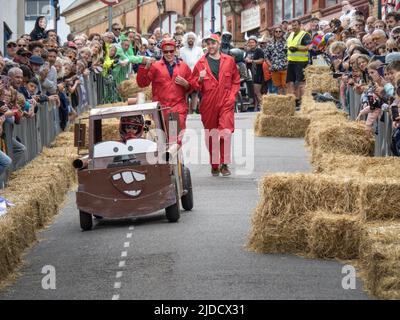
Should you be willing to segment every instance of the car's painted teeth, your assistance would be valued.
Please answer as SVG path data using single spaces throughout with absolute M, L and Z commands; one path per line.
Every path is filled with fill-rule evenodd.
M 135 197 L 140 195 L 141 191 L 142 190 L 136 190 L 138 191 L 133 190 L 131 191 L 124 191 L 125 194 Z
M 113 176 L 113 180 L 116 181 L 121 179 L 121 174 L 119 173 L 114 175 Z
M 133 172 L 127 171 L 126 172 L 122 172 L 122 177 L 125 183 L 128 184 L 130 184 L 135 181 L 134 180 L 132 173 Z
M 133 175 L 135 180 L 138 181 L 144 181 L 145 179 L 145 175 L 137 172 L 132 172 Z

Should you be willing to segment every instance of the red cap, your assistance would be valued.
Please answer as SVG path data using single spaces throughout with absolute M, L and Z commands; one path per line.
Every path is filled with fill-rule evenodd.
M 173 46 L 175 48 L 176 46 L 175 41 L 171 39 L 166 39 L 162 41 L 161 45 L 161 49 L 162 49 L 166 46 Z
M 221 42 L 220 37 L 216 34 L 211 34 L 203 39 L 206 41 L 210 39 L 219 43 Z

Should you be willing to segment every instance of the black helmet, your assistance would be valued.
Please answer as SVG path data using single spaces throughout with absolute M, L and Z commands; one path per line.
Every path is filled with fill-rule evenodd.
M 233 48 L 229 50 L 229 55 L 233 57 L 234 58 L 236 63 L 239 63 L 244 62 L 244 51 L 238 48 Z
M 230 32 L 224 31 L 226 32 L 223 32 L 221 40 L 221 43 L 226 44 L 230 44 L 232 40 L 232 34 Z

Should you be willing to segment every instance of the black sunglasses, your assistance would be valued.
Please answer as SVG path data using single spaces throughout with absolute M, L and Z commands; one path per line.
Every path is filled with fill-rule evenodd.
M 132 125 L 134 124 L 131 125 L 127 124 L 129 125 L 125 125 L 125 129 L 138 130 L 139 128 L 139 126 L 137 125 Z
M 123 29 L 119 28 L 115 28 L 114 31 L 121 31 Z
M 163 51 L 164 54 L 173 53 L 176 51 L 174 50 L 167 50 Z
M 398 48 L 395 48 L 391 49 L 386 49 L 390 52 L 397 52 L 400 50 Z

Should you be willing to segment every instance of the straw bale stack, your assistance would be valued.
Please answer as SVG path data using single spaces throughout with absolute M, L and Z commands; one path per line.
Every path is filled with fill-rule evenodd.
M 351 216 L 358 216 L 359 210 L 357 199 L 360 192 L 360 186 L 357 180 L 351 179 L 338 179 L 334 177 L 311 174 L 274 174 L 265 176 L 261 179 L 259 187 L 261 199 L 252 217 L 252 228 L 248 243 L 248 249 L 260 252 L 286 252 L 302 254 L 307 254 L 310 250 L 307 235 L 310 228 L 310 211 L 316 212 L 321 211 L 337 214 L 347 213 Z
M 334 93 L 338 92 L 339 88 L 337 79 L 334 79 L 331 70 L 326 66 L 308 66 L 304 71 L 306 82 L 306 91 L 308 92 L 315 91 L 323 93 L 327 92 Z
M 331 259 L 335 258 L 344 260 L 358 258 L 359 246 L 362 229 L 362 222 L 360 221 L 360 217 L 347 214 L 334 214 L 324 211 L 318 211 L 310 214 L 310 227 L 308 230 L 308 238 L 311 256 L 322 258 Z
M 313 100 L 310 90 L 337 92 L 329 86 L 337 83 L 331 79 L 328 68 L 313 66 L 306 69 L 308 92 L 303 98 L 303 104 L 299 114 L 309 118 L 311 122 L 306 133 L 306 142 L 310 147 L 312 162 L 317 174 L 277 174 L 264 176 L 260 182 L 260 201 L 252 216 L 252 227 L 247 245 L 248 249 L 263 253 L 294 253 L 302 256 L 344 260 L 359 259 L 353 263 L 361 266 L 366 288 L 369 293 L 383 299 L 400 299 L 400 166 L 400 158 L 372 158 L 373 141 L 365 136 L 363 124 L 348 122 L 346 114 L 336 108 L 333 103 L 318 103 Z M 255 120 L 256 133 L 267 130 L 262 126 L 270 120 L 273 115 L 261 114 Z
M 256 117 L 255 124 L 255 135 L 261 137 L 271 136 L 274 137 L 292 137 L 290 138 L 304 137 L 306 131 L 310 123 L 310 118 L 302 116 L 291 116 L 283 117 L 270 115 L 266 115 L 260 112 Z
M 295 116 L 295 108 L 296 100 L 295 96 L 291 94 L 289 95 L 283 95 L 272 94 L 268 95 L 264 95 L 262 102 L 262 113 L 265 115 L 284 117 Z
M 360 259 L 364 274 L 365 282 L 365 288 L 372 294 L 383 299 L 400 299 L 400 220 L 383 223 L 377 222 L 366 224 L 362 235 L 360 247 Z
M 312 151 L 319 151 L 327 153 L 333 152 L 351 155 L 363 155 L 365 156 L 372 155 L 374 150 L 374 141 L 366 136 L 363 124 L 346 121 L 343 117 L 339 116 L 332 117 L 312 121 L 306 133 L 306 141 Z
M 73 146 L 73 133 L 67 132 L 60 135 L 56 140 L 53 148 L 45 148 L 42 153 L 25 167 L 12 174 L 8 187 L 1 191 L 1 196 L 14 203 L 15 207 L 9 208 L 8 213 L 0 218 L 0 282 L 6 280 L 20 263 L 23 251 L 35 241 L 37 230 L 46 225 L 57 212 L 63 201 L 67 192 L 76 181 L 76 174 L 71 164 L 76 155 Z

